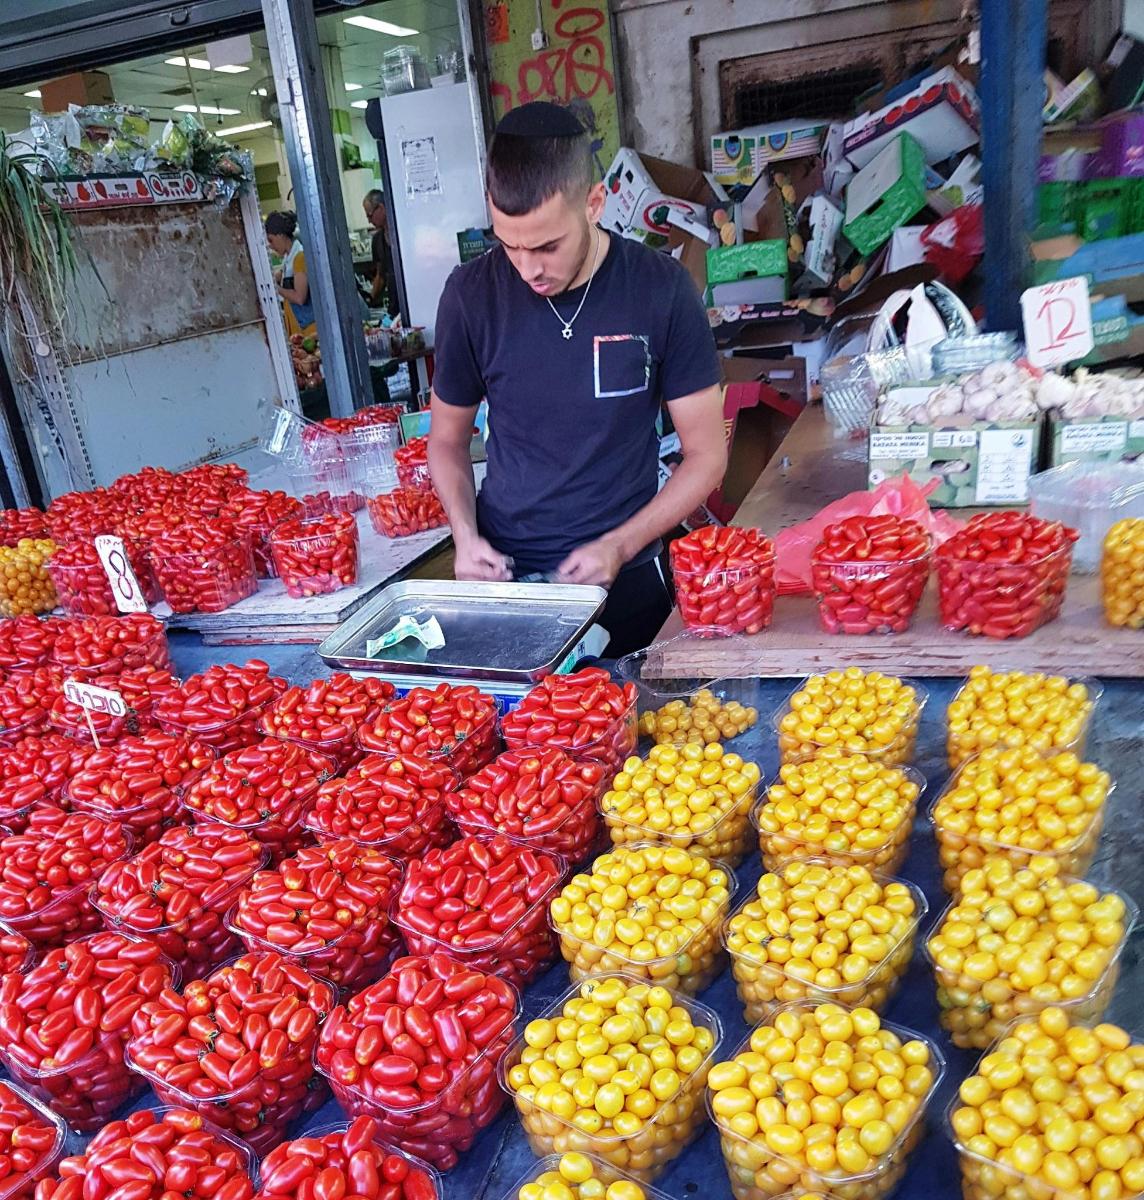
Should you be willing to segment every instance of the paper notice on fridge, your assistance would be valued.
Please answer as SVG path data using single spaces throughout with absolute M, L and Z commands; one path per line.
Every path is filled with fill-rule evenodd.
M 434 135 L 421 138 L 405 139 L 401 144 L 407 198 L 414 199 L 425 196 L 443 194 Z

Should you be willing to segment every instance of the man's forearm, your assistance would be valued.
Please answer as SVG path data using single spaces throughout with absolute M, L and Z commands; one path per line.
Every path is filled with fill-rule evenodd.
M 705 500 L 721 479 L 726 463 L 725 455 L 719 454 L 707 456 L 693 455 L 686 456 L 656 496 L 628 520 L 605 536 L 617 546 L 624 562 L 629 561 L 643 548 L 675 527 Z
M 455 541 L 477 536 L 476 509 L 476 494 L 471 460 L 467 446 L 462 447 L 435 443 L 431 440 L 428 449 L 428 460 L 432 481 L 448 517 Z

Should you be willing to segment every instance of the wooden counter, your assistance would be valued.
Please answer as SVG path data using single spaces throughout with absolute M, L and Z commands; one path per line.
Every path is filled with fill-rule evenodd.
M 1072 576 L 1061 616 L 1025 638 L 1000 641 L 943 630 L 937 619 L 936 580 L 933 576 L 910 629 L 902 634 L 857 636 L 831 635 L 820 630 L 813 597 L 778 597 L 772 627 L 761 634 L 695 643 L 647 664 L 667 676 L 796 677 L 824 669 L 852 665 L 917 676 L 961 675 L 977 663 L 1079 675 L 1144 677 L 1144 632 L 1111 628 L 1103 621 L 1097 576 Z M 818 404 L 804 410 L 738 510 L 733 524 L 758 527 L 770 535 L 810 517 L 831 501 L 866 486 L 866 460 L 864 443 L 836 439 Z M 682 624 L 676 609 L 659 635 L 661 640 L 681 632 Z M 979 510 L 961 509 L 950 512 L 961 520 Z

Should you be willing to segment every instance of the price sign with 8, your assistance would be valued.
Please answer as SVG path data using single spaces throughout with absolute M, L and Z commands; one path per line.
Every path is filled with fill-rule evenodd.
M 128 558 L 122 538 L 114 535 L 100 535 L 95 538 L 95 547 L 106 572 L 117 607 L 121 613 L 148 611 L 148 606 Z

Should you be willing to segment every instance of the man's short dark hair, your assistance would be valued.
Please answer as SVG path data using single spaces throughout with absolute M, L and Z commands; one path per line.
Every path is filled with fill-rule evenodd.
M 575 136 L 535 137 L 496 132 L 490 145 L 487 164 L 487 187 L 489 200 L 496 209 L 509 216 L 520 216 L 534 210 L 554 195 L 561 193 L 575 199 L 591 187 L 594 175 L 590 141 L 586 133 Z
M 371 212 L 373 208 L 384 205 L 384 192 L 380 189 L 375 188 L 368 191 L 363 198 L 363 204 L 368 207 Z

